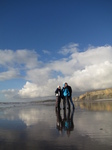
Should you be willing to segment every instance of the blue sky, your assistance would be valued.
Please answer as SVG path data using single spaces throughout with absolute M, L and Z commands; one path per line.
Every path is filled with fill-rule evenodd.
M 25 1 L 19 0 L 1 0 L 0 3 L 0 87 L 1 95 L 4 95 L 9 99 L 13 99 L 32 98 L 51 96 L 54 94 L 54 90 L 58 84 L 63 84 L 64 81 L 66 81 L 72 85 L 74 91 L 83 91 L 87 90 L 112 87 L 110 73 L 111 75 L 112 60 L 111 62 L 112 52 L 112 0 L 84 0 L 86 1 L 80 0 L 23 0 Z M 85 81 L 92 81 L 90 85 L 85 85 Z M 5 97 L 1 96 L 0 102 L 6 99 Z M 94 70 L 95 75 L 93 75 L 92 70 Z M 109 78 L 105 82 L 102 80 Z M 107 71 L 107 74 L 104 72 Z

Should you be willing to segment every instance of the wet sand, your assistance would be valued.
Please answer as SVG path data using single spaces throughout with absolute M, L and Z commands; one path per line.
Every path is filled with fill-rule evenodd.
M 99 102 L 75 103 L 76 108 L 74 112 L 71 108 L 71 110 L 66 110 L 65 112 L 62 108 L 59 112 L 55 110 L 55 103 L 33 104 L 21 104 L 13 105 L 5 104 L 5 106 L 0 105 L 0 150 L 47 150 L 45 149 L 52 150 L 66 150 L 64 149 L 73 150 L 100 150 L 98 149 L 107 150 L 112 150 L 112 101 L 101 101 Z

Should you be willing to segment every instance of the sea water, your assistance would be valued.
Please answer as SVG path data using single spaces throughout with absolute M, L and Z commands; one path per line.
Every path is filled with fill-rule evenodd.
M 47 150 L 45 149 L 52 150 L 59 149 L 63 150 L 67 149 L 80 150 L 100 150 L 98 149 L 107 150 L 112 150 L 112 101 L 102 101 L 98 102 L 94 101 L 95 102 L 81 102 L 75 103 L 75 110 L 72 109 L 68 110 L 69 109 L 63 110 L 64 109 L 58 110 L 55 109 L 55 103 L 22 103 L 6 103 L 0 105 L 0 150 Z M 62 103 L 61 106 L 62 108 Z

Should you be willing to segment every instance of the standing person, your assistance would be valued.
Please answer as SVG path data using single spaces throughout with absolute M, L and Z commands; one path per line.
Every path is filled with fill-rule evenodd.
M 66 83 L 69 91 L 70 93 L 70 95 L 68 97 L 73 107 L 73 109 L 75 109 L 74 102 L 73 104 L 72 97 L 72 90 L 71 86 L 70 86 Z
M 55 108 L 56 106 L 56 110 L 57 108 L 60 109 L 61 96 L 61 86 L 57 86 L 57 89 L 55 91 L 56 101 Z
M 70 93 L 67 87 L 67 84 L 65 83 L 62 90 L 63 104 L 63 109 L 66 109 L 66 101 L 68 105 L 67 109 L 70 109 L 70 105 L 68 97 L 70 94 Z

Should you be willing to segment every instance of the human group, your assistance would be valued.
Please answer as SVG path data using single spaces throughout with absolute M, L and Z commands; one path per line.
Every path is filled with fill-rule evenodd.
M 66 109 L 66 105 L 67 105 L 67 109 L 70 109 L 72 104 L 72 108 L 75 109 L 74 102 L 73 104 L 72 97 L 72 90 L 71 85 L 70 87 L 66 81 L 63 85 L 62 90 L 61 87 L 62 86 L 58 85 L 55 91 L 56 101 L 55 108 L 58 109 L 62 109 L 60 107 L 61 99 L 63 99 L 63 109 Z

